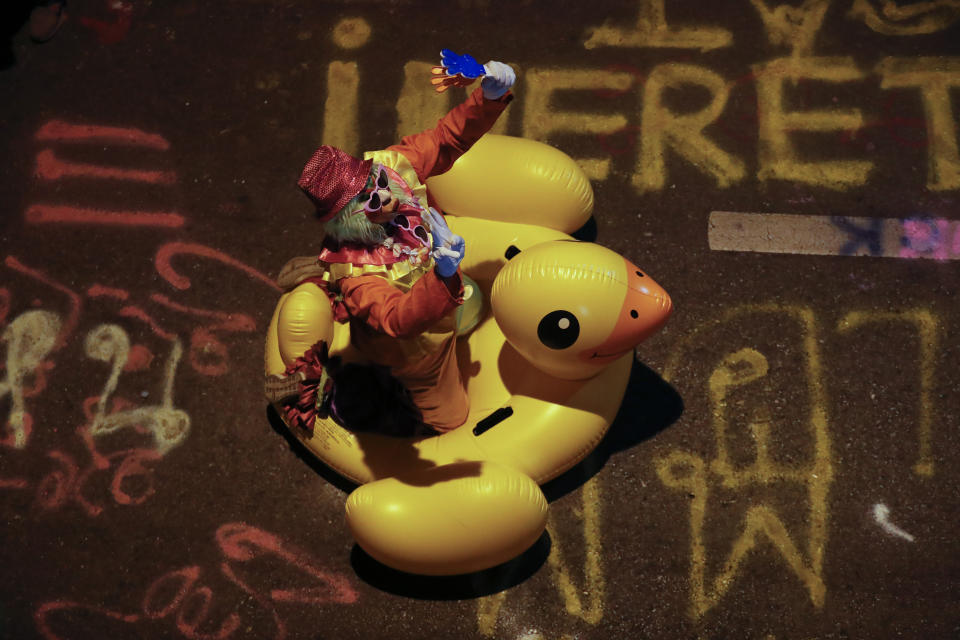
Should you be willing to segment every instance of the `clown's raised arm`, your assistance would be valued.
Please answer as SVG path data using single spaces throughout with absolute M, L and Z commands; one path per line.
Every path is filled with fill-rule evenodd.
M 464 103 L 457 106 L 439 121 L 436 127 L 417 134 L 404 137 L 399 144 L 390 146 L 387 150 L 400 152 L 411 164 L 420 180 L 424 181 L 429 177 L 446 172 L 458 158 L 469 150 L 471 146 L 493 127 L 497 119 L 514 97 L 510 90 L 515 81 L 515 74 L 509 66 L 492 60 L 485 65 L 490 72 Z
M 408 137 L 387 149 L 366 152 L 362 160 L 332 146 L 321 146 L 305 165 L 297 184 L 315 205 L 325 233 L 317 259 L 295 260 L 290 269 L 284 268 L 286 286 L 320 287 L 329 298 L 335 320 L 350 323 L 350 342 L 366 360 L 385 367 L 408 391 L 424 424 L 443 432 L 465 423 L 470 403 L 456 362 L 456 310 L 464 301 L 465 290 L 459 265 L 465 253 L 465 241 L 448 229 L 441 214 L 430 211 L 425 180 L 446 171 L 490 129 L 512 99 L 513 70 L 501 63 L 489 62 L 480 87 L 439 121 L 435 128 Z M 295 299 L 284 307 L 292 318 L 301 318 L 305 312 Z

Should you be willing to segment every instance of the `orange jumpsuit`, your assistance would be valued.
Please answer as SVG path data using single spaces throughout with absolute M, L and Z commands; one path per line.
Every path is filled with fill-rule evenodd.
M 465 423 L 470 404 L 457 365 L 455 346 L 455 310 L 462 302 L 463 289 L 459 274 L 444 281 L 430 268 L 405 291 L 378 275 L 346 277 L 330 283 L 331 290 L 340 294 L 350 318 L 352 343 L 371 361 L 390 367 L 393 375 L 407 387 L 425 422 L 439 431 L 448 431 Z M 431 176 L 443 173 L 484 134 L 489 130 L 512 99 L 510 92 L 497 100 L 486 100 L 478 87 L 467 100 L 441 119 L 435 128 L 405 138 L 385 151 L 397 151 L 409 161 L 421 183 Z

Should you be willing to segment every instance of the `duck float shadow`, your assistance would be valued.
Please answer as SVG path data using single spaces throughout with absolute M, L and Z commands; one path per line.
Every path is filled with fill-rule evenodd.
M 472 407 L 466 424 L 452 431 L 432 437 L 400 438 L 347 431 L 330 417 L 317 417 L 312 434 L 288 424 L 292 433 L 328 467 L 359 485 L 347 498 L 346 519 L 357 544 L 373 558 L 394 569 L 422 575 L 453 575 L 483 570 L 517 557 L 537 541 L 546 526 L 547 502 L 539 486 L 574 466 L 596 447 L 614 419 L 623 398 L 634 357 L 633 348 L 664 325 L 672 309 L 670 297 L 650 276 L 621 256 L 597 244 L 577 241 L 567 234 L 582 226 L 591 215 L 594 198 L 588 179 L 570 157 L 546 144 L 488 133 L 445 174 L 429 179 L 427 186 L 437 204 L 447 212 L 450 229 L 466 239 L 467 252 L 461 266 L 473 290 L 459 313 L 458 360 Z M 349 325 L 335 323 L 327 296 L 313 284 L 304 284 L 281 296 L 269 327 L 266 345 L 266 375 L 280 375 L 293 360 L 321 340 L 330 345 L 330 354 L 351 362 L 360 356 L 350 347 Z

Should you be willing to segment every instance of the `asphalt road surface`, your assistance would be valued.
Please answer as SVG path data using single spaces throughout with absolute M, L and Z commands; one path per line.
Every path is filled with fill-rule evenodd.
M 492 1 L 69 0 L 66 21 L 48 43 L 31 42 L 25 25 L 10 37 L 10 57 L 0 76 L 2 138 L 0 316 L 4 341 L 0 409 L 5 421 L 0 452 L 0 637 L 13 639 L 166 638 L 269 639 L 430 638 L 529 640 L 636 638 L 947 638 L 960 636 L 959 452 L 960 190 L 960 7 L 944 1 L 812 0 L 782 6 L 768 0 Z M 519 78 L 500 132 L 548 142 L 577 160 L 595 185 L 594 219 L 580 232 L 642 266 L 672 294 L 675 310 L 667 327 L 639 347 L 627 395 L 607 438 L 583 463 L 543 488 L 551 502 L 547 534 L 520 559 L 477 575 L 427 579 L 391 572 L 355 548 L 343 518 L 346 485 L 285 436 L 262 395 L 263 334 L 279 293 L 272 281 L 287 258 L 316 252 L 319 224 L 295 183 L 304 162 L 321 142 L 356 151 L 381 148 L 432 123 L 464 93 L 433 94 L 428 71 L 443 47 L 511 63 Z M 184 433 L 174 447 L 153 436 L 158 425 Z M 91 432 L 111 415 L 116 429 Z M 21 24 L 30 7 L 8 9 Z

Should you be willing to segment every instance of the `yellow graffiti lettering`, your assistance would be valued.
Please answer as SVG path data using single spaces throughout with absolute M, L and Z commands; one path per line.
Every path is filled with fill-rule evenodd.
M 23 448 L 28 444 L 31 419 L 26 409 L 24 387 L 26 381 L 41 365 L 44 359 L 53 349 L 62 324 L 59 316 L 51 312 L 39 310 L 25 312 L 13 320 L 4 330 L 1 339 L 7 345 L 6 360 L 6 378 L 0 382 L 0 398 L 10 395 L 10 408 L 7 421 L 7 427 L 11 432 L 9 442 L 16 448 Z
M 329 64 L 327 72 L 327 98 L 325 103 L 322 140 L 322 144 L 334 146 L 352 154 L 359 154 L 358 112 L 359 102 L 359 70 L 356 62 L 333 61 Z
M 590 624 L 596 624 L 602 619 L 605 584 L 601 561 L 600 522 L 601 493 L 598 477 L 594 477 L 584 485 L 582 493 L 582 515 L 585 546 L 584 572 L 586 584 L 584 588 L 575 586 L 565 560 L 551 515 L 550 531 L 554 543 L 548 558 L 555 584 L 562 595 L 567 613 L 579 618 Z M 588 602 L 585 606 L 580 592 L 587 594 Z
M 525 87 L 525 97 L 523 123 L 523 137 L 546 142 L 552 134 L 566 132 L 579 133 L 610 134 L 627 126 L 627 120 L 622 114 L 605 114 L 592 112 L 557 111 L 550 102 L 556 93 L 563 90 L 606 90 L 627 91 L 634 83 L 634 76 L 629 73 L 599 70 L 547 69 L 531 69 L 524 75 Z M 605 180 L 609 172 L 610 159 L 584 161 L 576 158 L 590 179 Z
M 918 456 L 913 468 L 915 474 L 926 477 L 932 476 L 935 468 L 932 452 L 932 433 L 933 413 L 932 390 L 934 382 L 935 360 L 939 341 L 938 318 L 930 311 L 923 309 L 915 309 L 899 312 L 850 312 L 840 320 L 837 331 L 846 332 L 859 328 L 868 323 L 904 322 L 914 326 L 919 338 L 919 347 L 920 363 L 919 369 L 920 387 L 918 431 Z
M 639 14 L 636 27 L 626 29 L 607 25 L 591 28 L 584 44 L 585 48 L 592 49 L 604 46 L 621 47 L 680 48 L 698 49 L 704 51 L 730 46 L 733 42 L 732 34 L 728 30 L 717 27 L 698 26 L 690 27 L 671 27 L 666 20 L 664 0 L 640 0 Z
M 425 80 L 431 77 L 431 68 L 435 66 L 436 62 L 410 61 L 404 65 L 404 80 L 400 95 L 396 104 L 397 122 L 397 139 L 434 128 L 438 120 L 448 113 L 454 105 L 455 98 L 459 98 L 457 102 L 462 100 L 462 90 L 453 89 L 438 94 L 431 84 Z M 510 111 L 508 109 L 496 122 L 489 132 L 496 134 L 506 134 Z M 476 85 L 466 89 L 470 91 L 474 90 Z M 519 68 L 514 64 L 510 64 L 515 69 Z
M 445 115 L 451 107 L 453 90 L 438 94 L 427 80 L 431 77 L 430 70 L 436 63 L 417 61 L 409 61 L 404 66 L 404 82 L 396 106 L 398 139 L 404 136 L 415 134 L 435 126 L 437 121 Z
M 815 38 L 822 25 L 825 13 L 832 0 L 806 0 L 799 6 L 779 5 L 772 11 L 763 0 L 749 0 L 760 15 L 771 44 L 790 48 L 793 56 L 806 56 L 812 54 Z
M 585 582 L 583 586 L 576 585 L 560 545 L 560 538 L 557 534 L 552 514 L 548 516 L 548 528 L 553 542 L 548 560 L 554 584 L 557 588 L 568 614 L 593 625 L 598 624 L 602 619 L 605 594 L 605 581 L 602 564 L 601 523 L 601 492 L 599 476 L 595 476 L 583 485 L 581 496 L 581 513 L 585 550 L 583 572 Z M 478 631 L 485 636 L 494 637 L 500 611 L 507 598 L 505 591 L 478 601 Z M 580 595 L 586 594 L 586 601 Z
M 339 148 L 354 155 L 360 154 L 359 125 L 359 96 L 360 76 L 358 64 L 352 61 L 335 60 L 330 62 L 327 68 L 327 95 L 324 107 L 323 129 L 321 137 L 321 143 Z M 331 36 L 335 45 L 348 51 L 355 50 L 363 46 L 369 41 L 372 31 L 370 25 L 361 17 L 352 17 L 340 20 L 333 28 Z
M 708 590 L 705 581 L 707 554 L 704 537 L 704 532 L 709 491 L 709 485 L 703 458 L 689 453 L 676 450 L 654 461 L 656 472 L 662 483 L 669 488 L 686 493 L 689 499 L 690 549 L 690 565 L 689 576 L 691 595 L 691 617 L 698 618 L 710 608 L 718 598 L 708 597 Z
M 879 64 L 878 71 L 882 78 L 881 88 L 920 88 L 926 118 L 928 145 L 928 188 L 932 190 L 960 189 L 960 153 L 958 147 L 956 122 L 951 102 L 950 90 L 960 88 L 960 58 L 886 58 Z
M 85 353 L 92 359 L 110 364 L 110 373 L 98 399 L 92 419 L 87 429 L 90 437 L 98 437 L 126 428 L 136 427 L 148 430 L 152 433 L 155 449 L 160 455 L 164 455 L 184 440 L 189 432 L 190 422 L 189 414 L 173 407 L 173 385 L 177 366 L 182 356 L 182 346 L 178 338 L 174 340 L 165 368 L 162 399 L 161 404 L 108 413 L 109 399 L 115 391 L 121 374 L 129 358 L 130 348 L 129 337 L 123 329 L 116 325 L 101 325 L 88 334 L 85 341 Z M 93 451 L 98 463 L 102 464 L 107 461 Z
M 797 131 L 823 132 L 860 129 L 865 122 L 859 110 L 821 110 L 791 111 L 786 108 L 784 97 L 787 80 L 795 84 L 801 80 L 812 80 L 831 83 L 839 83 L 864 78 L 863 74 L 850 58 L 809 57 L 805 58 L 780 58 L 755 67 L 758 106 L 759 146 L 759 178 L 763 180 L 785 180 L 838 189 L 864 184 L 873 166 L 873 162 L 848 160 L 820 161 L 802 161 L 790 139 L 790 133 Z
M 685 159 L 713 177 L 719 186 L 725 187 L 745 177 L 745 167 L 741 160 L 721 149 L 704 135 L 703 129 L 718 118 L 724 109 L 729 93 L 729 84 L 716 73 L 698 66 L 679 64 L 666 64 L 655 67 L 645 84 L 641 128 L 643 133 L 640 147 L 639 172 L 633 177 L 633 184 L 642 191 L 662 189 L 666 180 L 665 152 L 668 147 Z M 710 104 L 695 113 L 675 114 L 663 102 L 663 92 L 684 85 L 696 85 L 707 89 L 711 94 Z
M 883 0 L 879 11 L 870 0 L 854 0 L 848 16 L 855 19 L 861 19 L 871 29 L 884 35 L 905 36 L 920 35 L 933 33 L 946 29 L 960 18 L 960 0 L 935 0 L 931 2 L 915 2 L 902 6 L 891 0 Z
M 752 462 L 738 464 L 733 461 L 743 459 L 743 451 L 733 456 L 728 415 L 732 408 L 731 395 L 739 388 L 755 399 L 762 398 L 765 382 L 770 372 L 767 358 L 755 349 L 746 348 L 727 355 L 711 372 L 707 384 L 712 416 L 716 455 L 709 463 L 693 453 L 676 450 L 654 461 L 657 474 L 665 486 L 685 493 L 689 496 L 691 616 L 698 619 L 718 604 L 740 573 L 744 571 L 744 562 L 762 541 L 768 541 L 785 561 L 785 565 L 803 584 L 813 605 L 820 608 L 825 602 L 826 586 L 823 577 L 824 555 L 827 541 L 828 495 L 833 473 L 830 441 L 819 351 L 818 331 L 813 312 L 807 308 L 770 305 L 749 305 L 732 310 L 719 320 L 722 325 L 747 315 L 785 316 L 800 328 L 810 409 L 807 430 L 813 445 L 810 461 L 797 463 L 778 462 L 770 452 L 772 426 L 769 410 L 760 409 L 746 426 L 752 436 L 754 447 Z M 740 532 L 722 562 L 712 564 L 706 540 L 714 485 L 726 491 L 742 491 L 746 500 L 752 501 L 746 508 Z M 770 504 L 756 503 L 756 488 L 794 483 L 805 489 L 807 497 L 806 545 L 798 544 L 798 535 L 790 533 L 776 509 Z M 682 343 L 672 358 L 669 373 L 699 331 Z M 707 567 L 718 564 L 723 568 L 712 578 L 707 575 Z
M 367 21 L 359 17 L 354 17 L 341 20 L 332 30 L 332 38 L 335 44 L 344 49 L 355 49 L 363 46 L 368 42 L 372 31 L 371 27 Z
M 507 597 L 507 591 L 502 591 L 493 595 L 478 600 L 478 612 L 477 616 L 479 633 L 486 637 L 492 637 L 495 635 L 497 622 L 500 610 Z

